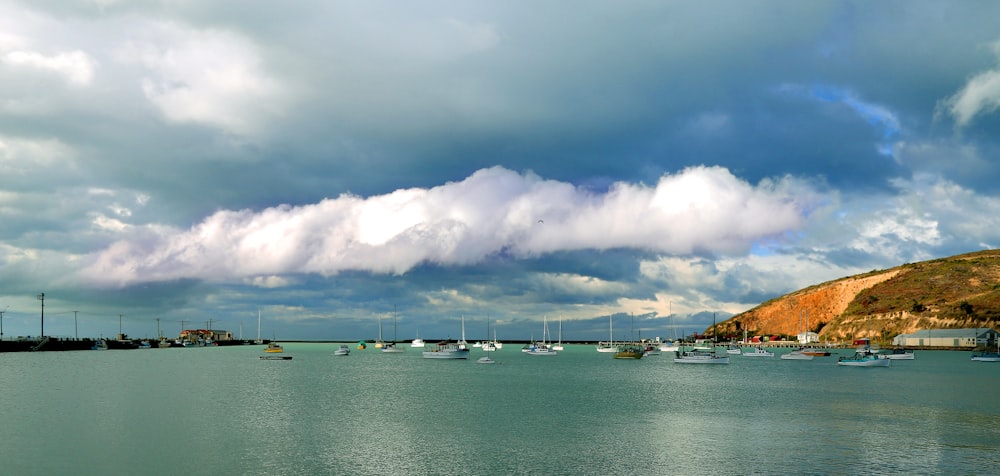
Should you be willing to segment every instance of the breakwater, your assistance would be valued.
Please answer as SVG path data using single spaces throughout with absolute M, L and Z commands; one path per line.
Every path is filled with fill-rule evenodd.
M 100 341 L 106 343 L 109 350 L 123 350 L 149 348 L 155 349 L 160 348 L 158 340 L 120 340 L 95 338 L 33 337 L 24 337 L 7 340 L 0 340 L 0 353 L 7 352 L 67 351 L 92 350 Z M 214 342 L 211 346 L 221 346 L 254 345 L 254 340 L 234 339 Z M 170 341 L 170 347 L 184 347 L 184 345 Z M 148 347 L 142 345 L 143 341 L 149 343 Z M 264 340 L 261 344 L 267 344 L 269 340 Z

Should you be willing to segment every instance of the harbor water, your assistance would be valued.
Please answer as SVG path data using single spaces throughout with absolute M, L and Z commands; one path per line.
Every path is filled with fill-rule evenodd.
M 854 474 L 996 474 L 1000 460 L 1000 363 L 970 362 L 968 352 L 918 351 L 914 361 L 893 361 L 889 368 L 837 367 L 836 355 L 803 361 L 733 356 L 729 365 L 677 365 L 667 353 L 638 360 L 615 360 L 590 346 L 572 345 L 555 357 L 531 357 L 512 344 L 493 354 L 494 366 L 475 363 L 485 353 L 474 348 L 470 360 L 426 360 L 417 348 L 386 355 L 371 347 L 334 357 L 335 343 L 285 343 L 286 361 L 261 360 L 262 346 L 59 352 L 0 353 L 0 466 L 4 474 L 230 474 L 255 475 L 382 474 Z

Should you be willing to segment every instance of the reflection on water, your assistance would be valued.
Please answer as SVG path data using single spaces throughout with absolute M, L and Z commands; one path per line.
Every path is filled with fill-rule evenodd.
M 967 353 L 927 352 L 883 370 L 836 367 L 835 356 L 807 361 L 735 358 L 729 366 L 685 366 L 673 364 L 670 354 L 625 361 L 594 352 L 592 346 L 570 346 L 556 357 L 541 359 L 523 355 L 514 347 L 494 353 L 498 365 L 475 365 L 476 351 L 468 362 L 423 360 L 418 352 L 394 354 L 354 350 L 349 357 L 332 357 L 336 345 L 287 343 L 284 352 L 292 361 L 260 361 L 261 347 L 135 350 L 131 351 L 1 354 L 0 381 L 17 383 L 0 387 L 0 418 L 8 435 L 2 442 L 5 474 L 86 474 L 108 472 L 131 472 L 134 467 L 150 474 L 375 474 L 519 474 L 726 473 L 730 474 L 989 473 L 997 466 L 1000 438 L 999 366 L 969 362 Z

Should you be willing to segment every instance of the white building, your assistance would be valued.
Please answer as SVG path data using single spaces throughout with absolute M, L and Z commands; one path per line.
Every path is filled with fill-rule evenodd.
M 797 339 L 798 343 L 803 344 L 807 344 L 819 342 L 819 337 L 818 333 L 814 332 L 804 332 L 797 335 Z
M 892 345 L 899 346 L 940 347 L 951 348 L 974 348 L 978 345 L 986 345 L 991 339 L 996 340 L 1000 334 L 995 330 L 988 328 L 966 328 L 962 329 L 934 329 L 922 330 L 909 334 L 900 334 L 893 338 Z

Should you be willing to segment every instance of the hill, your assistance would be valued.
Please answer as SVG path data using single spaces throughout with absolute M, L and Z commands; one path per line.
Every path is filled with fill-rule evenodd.
M 722 338 L 742 338 L 744 330 L 750 335 L 772 335 L 795 336 L 804 330 L 818 332 L 821 341 L 842 341 L 865 337 L 884 343 L 890 342 L 893 336 L 922 329 L 987 327 L 996 328 L 1000 319 L 1000 250 L 989 250 L 899 266 L 888 270 L 877 270 L 816 285 L 771 300 L 718 324 L 714 332 Z M 705 333 L 712 335 L 714 330 L 708 329 Z

